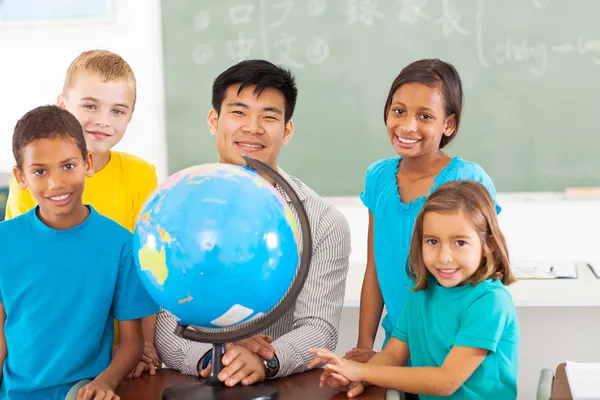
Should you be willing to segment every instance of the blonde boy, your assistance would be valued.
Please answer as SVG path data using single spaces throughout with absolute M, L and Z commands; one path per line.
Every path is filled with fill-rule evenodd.
M 86 179 L 82 200 L 84 204 L 89 204 L 101 214 L 115 221 L 130 231 L 133 231 L 137 217 L 146 199 L 157 186 L 155 166 L 135 156 L 125 153 L 111 150 L 123 137 L 134 110 L 136 99 L 136 81 L 133 71 L 125 60 L 117 54 L 104 50 L 92 50 L 81 53 L 70 65 L 67 71 L 62 93 L 58 95 L 57 105 L 75 115 L 82 126 L 87 146 L 93 160 L 94 174 Z M 10 183 L 10 188 L 6 210 L 6 220 L 25 213 L 38 204 L 28 189 L 22 190 L 14 179 Z M 135 368 L 134 375 L 139 376 L 143 370 L 149 370 L 152 375 L 159 363 L 154 346 L 154 332 L 156 316 L 154 315 L 143 319 L 145 346 L 143 361 Z M 115 324 L 115 343 L 119 343 L 119 332 Z

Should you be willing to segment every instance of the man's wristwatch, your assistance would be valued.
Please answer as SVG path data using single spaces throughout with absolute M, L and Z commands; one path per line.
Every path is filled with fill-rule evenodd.
M 268 378 L 272 378 L 278 373 L 279 369 L 279 363 L 278 359 L 276 355 L 274 355 L 274 357 L 270 360 L 265 359 L 261 357 L 261 359 L 265 369 L 265 377 Z

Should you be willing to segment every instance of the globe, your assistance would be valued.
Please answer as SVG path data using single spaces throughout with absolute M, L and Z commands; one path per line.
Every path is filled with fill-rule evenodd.
M 147 200 L 135 225 L 133 245 L 136 266 L 144 286 L 152 298 L 164 309 L 172 313 L 181 325 L 193 325 L 205 328 L 227 328 L 259 318 L 275 307 L 286 294 L 295 277 L 299 261 L 298 230 L 291 209 L 273 186 L 250 168 L 226 164 L 205 164 L 185 169 L 169 177 Z

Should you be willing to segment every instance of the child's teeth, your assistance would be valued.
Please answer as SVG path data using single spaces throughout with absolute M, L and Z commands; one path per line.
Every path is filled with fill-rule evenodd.
M 418 139 L 414 140 L 409 139 L 405 139 L 397 136 L 398 140 L 403 143 L 409 144 L 413 144 L 418 142 L 419 141 Z
M 69 194 L 67 194 L 65 195 L 53 197 L 50 198 L 55 201 L 59 201 L 66 200 L 69 196 Z

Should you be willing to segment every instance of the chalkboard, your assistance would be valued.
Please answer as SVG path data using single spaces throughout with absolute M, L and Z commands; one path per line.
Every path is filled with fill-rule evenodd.
M 288 173 L 298 176 L 322 195 L 359 195 L 367 166 L 377 159 L 394 156 L 383 122 L 383 107 L 391 82 L 404 66 L 417 59 L 437 57 L 455 65 L 464 81 L 465 101 L 459 134 L 447 152 L 481 164 L 493 179 L 499 191 L 553 191 L 576 186 L 600 185 L 600 132 L 597 118 L 600 113 L 600 0 L 466 0 L 462 1 L 402 0 L 397 1 L 355 0 L 241 0 L 221 1 L 171 0 L 162 2 L 162 19 L 169 170 L 170 174 L 191 165 L 216 161 L 216 145 L 205 124 L 210 105 L 212 80 L 221 72 L 242 59 L 263 58 L 291 68 L 296 76 L 300 94 L 294 119 L 296 134 L 280 155 L 280 164 Z

